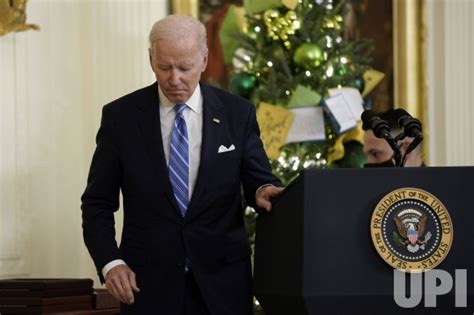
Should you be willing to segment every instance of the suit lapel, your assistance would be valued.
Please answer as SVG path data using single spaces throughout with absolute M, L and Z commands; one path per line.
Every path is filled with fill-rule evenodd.
M 222 110 L 224 107 L 211 88 L 210 88 L 204 84 L 200 84 L 203 97 L 203 120 L 202 139 L 200 164 L 197 178 L 194 190 L 188 207 L 188 211 L 185 217 L 195 216 L 199 208 L 197 203 L 203 202 L 206 195 L 206 180 L 211 173 L 219 142 L 219 137 L 222 126 L 223 117 Z M 219 124 L 214 120 L 216 119 L 221 122 Z
M 138 109 L 138 125 L 145 143 L 146 149 L 151 159 L 156 176 L 158 179 L 158 185 L 164 188 L 164 192 L 170 203 L 175 209 L 175 215 L 181 217 L 179 214 L 179 208 L 172 192 L 171 184 L 168 175 L 168 170 L 164 153 L 160 121 L 158 89 L 157 83 L 155 83 L 147 88 L 146 99 L 145 99 L 137 105 Z

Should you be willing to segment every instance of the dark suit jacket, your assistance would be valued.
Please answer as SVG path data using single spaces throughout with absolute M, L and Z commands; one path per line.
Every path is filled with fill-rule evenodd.
M 123 306 L 123 312 L 129 314 L 146 314 L 155 308 L 157 314 L 180 314 L 183 303 L 185 257 L 195 277 L 211 314 L 251 314 L 252 304 L 250 256 L 251 252 L 244 227 L 241 197 L 241 184 L 247 202 L 255 207 L 255 193 L 258 187 L 267 183 L 280 184 L 272 173 L 260 139 L 254 106 L 245 100 L 218 89 L 201 84 L 203 99 L 203 122 L 201 160 L 196 184 L 185 218 L 181 216 L 170 183 L 163 149 L 159 113 L 158 87 L 156 83 L 112 102 L 104 107 L 101 124 L 97 137 L 97 144 L 90 170 L 87 187 L 82 197 L 83 225 L 84 239 L 100 276 L 103 266 L 114 259 L 123 259 L 137 275 L 138 286 L 142 291 L 136 295 L 136 302 L 131 307 Z M 121 242 L 119 248 L 115 242 L 114 213 L 119 207 L 119 190 L 123 195 L 124 222 Z M 218 154 L 219 145 L 232 146 L 236 146 L 234 151 Z

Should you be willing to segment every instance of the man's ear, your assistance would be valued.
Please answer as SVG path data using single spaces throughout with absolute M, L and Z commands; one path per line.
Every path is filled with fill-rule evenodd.
M 149 59 L 150 65 L 153 71 L 154 71 L 154 66 L 152 60 L 152 49 L 150 48 L 148 49 L 149 55 Z
M 418 167 L 423 165 L 423 159 L 421 150 L 418 145 L 417 147 L 408 154 L 405 162 L 405 166 L 408 167 Z M 400 141 L 399 143 L 402 155 L 405 155 L 405 153 L 410 145 L 414 139 L 412 138 L 406 137 L 406 138 Z
M 408 147 L 412 141 L 414 139 L 406 137 L 404 139 L 399 141 L 400 151 L 401 149 L 401 154 L 404 155 Z
M 208 49 L 207 47 L 203 58 L 203 62 L 202 71 L 200 72 L 204 72 L 206 69 L 208 61 Z

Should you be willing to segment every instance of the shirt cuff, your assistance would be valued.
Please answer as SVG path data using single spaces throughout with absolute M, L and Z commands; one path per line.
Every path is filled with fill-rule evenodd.
M 106 276 L 109 271 L 113 268 L 119 265 L 126 265 L 126 263 L 121 259 L 116 259 L 106 264 L 102 269 L 102 274 L 104 278 L 104 280 Z
M 255 200 L 257 197 L 257 195 L 260 190 L 268 186 L 271 186 L 276 187 L 272 184 L 266 184 L 262 185 L 256 190 L 255 195 Z

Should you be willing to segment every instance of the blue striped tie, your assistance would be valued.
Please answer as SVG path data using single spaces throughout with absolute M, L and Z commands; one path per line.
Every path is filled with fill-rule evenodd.
M 175 106 L 176 116 L 172 132 L 170 144 L 169 164 L 168 166 L 170 179 L 174 193 L 176 199 L 182 215 L 184 217 L 188 208 L 189 198 L 189 150 L 187 126 L 183 116 L 183 113 L 187 105 L 185 104 L 178 104 Z

